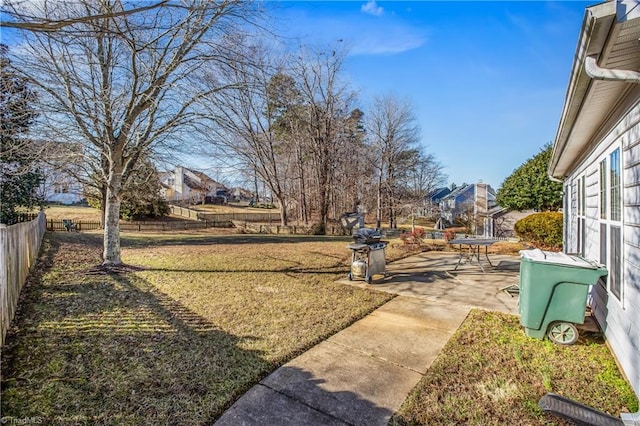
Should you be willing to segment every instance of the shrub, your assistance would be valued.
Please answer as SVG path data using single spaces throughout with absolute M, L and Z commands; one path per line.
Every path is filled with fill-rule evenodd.
M 322 222 L 318 222 L 313 224 L 310 229 L 310 234 L 313 235 L 326 235 L 326 226 Z
M 409 232 L 402 231 L 400 237 L 404 244 L 405 245 L 413 245 L 420 246 L 423 242 L 425 236 L 425 232 L 423 228 L 416 227 L 415 229 Z
M 455 239 L 456 233 L 454 230 L 447 230 L 443 233 L 443 237 L 446 242 L 450 241 L 454 239 Z
M 522 219 L 515 223 L 514 228 L 518 236 L 525 241 L 530 243 L 536 247 L 543 248 L 560 250 L 562 248 L 563 236 L 563 215 L 559 212 L 543 212 L 530 215 Z

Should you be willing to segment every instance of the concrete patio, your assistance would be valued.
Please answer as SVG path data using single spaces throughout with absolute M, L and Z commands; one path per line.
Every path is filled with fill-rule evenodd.
M 425 252 L 388 264 L 386 276 L 375 276 L 371 285 L 367 284 L 363 281 L 343 279 L 338 282 L 350 285 L 369 288 L 405 296 L 409 296 L 441 303 L 518 314 L 517 297 L 513 297 L 501 289 L 518 284 L 520 259 L 516 256 L 502 255 L 489 255 L 493 267 L 481 256 L 484 272 L 478 265 L 476 260 L 470 263 L 466 261 L 455 270 L 459 257 L 458 253 L 442 252 Z
M 215 424 L 219 426 L 228 425 L 386 425 L 428 369 L 442 348 L 474 307 L 511 313 L 517 313 L 517 297 L 512 297 L 501 289 L 518 283 L 519 258 L 514 256 L 490 256 L 495 267 L 485 266 L 486 274 L 474 263 L 461 265 L 454 271 L 459 258 L 455 253 L 427 252 L 388 265 L 386 277 L 375 276 L 372 284 L 345 279 L 339 281 L 345 284 L 395 293 L 399 295 L 369 315 L 322 342 L 278 369 L 252 388 L 232 405 Z

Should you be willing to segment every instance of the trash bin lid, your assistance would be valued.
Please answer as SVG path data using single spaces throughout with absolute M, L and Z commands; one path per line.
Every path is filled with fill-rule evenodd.
M 536 262 L 553 264 L 565 266 L 577 267 L 591 269 L 598 269 L 601 265 L 578 256 L 573 255 L 569 255 L 565 253 L 545 251 L 538 249 L 534 249 L 530 250 L 521 250 L 520 253 L 521 257 L 528 260 Z

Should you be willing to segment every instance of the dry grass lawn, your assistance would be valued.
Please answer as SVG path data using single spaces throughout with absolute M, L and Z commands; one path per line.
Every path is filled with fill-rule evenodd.
M 46 234 L 38 266 L 25 288 L 17 319 L 2 351 L 2 383 L 1 410 L 6 419 L 36 418 L 44 424 L 212 424 L 236 398 L 274 369 L 380 306 L 394 296 L 334 283 L 348 271 L 350 238 L 311 236 L 220 235 L 209 232 L 185 233 L 163 234 L 123 234 L 123 259 L 132 266 L 114 274 L 95 267 L 100 262 L 101 238 L 99 234 L 71 233 Z M 557 392 L 614 414 L 637 410 L 637 400 L 621 376 L 600 334 L 590 334 L 569 348 L 525 337 L 516 316 L 474 310 L 443 350 L 391 423 L 405 425 L 458 424 L 553 424 L 535 405 L 544 392 Z M 409 253 L 399 240 L 393 240 L 386 254 L 391 261 Z M 433 250 L 446 249 L 444 243 L 430 241 Z M 499 250 L 517 251 L 518 247 L 508 245 Z
M 101 210 L 86 206 L 75 206 L 55 205 L 45 206 L 45 212 L 47 219 L 59 220 L 68 219 L 75 221 L 87 221 L 100 222 Z
M 537 406 L 537 400 L 547 392 L 557 393 L 617 416 L 622 412 L 635 412 L 638 408 L 638 402 L 630 386 L 622 377 L 614 360 L 601 335 L 597 333 L 586 333 L 575 345 L 563 347 L 552 343 L 526 337 L 516 316 L 494 312 L 474 310 L 450 340 L 392 420 L 391 425 L 520 425 L 565 424 L 556 417 L 544 414 Z
M 2 352 L 2 415 L 18 418 L 37 417 L 46 424 L 74 422 L 84 424 L 210 424 L 240 395 L 275 368 L 372 311 L 393 296 L 334 283 L 346 270 L 348 240 L 323 237 L 290 237 L 186 235 L 133 235 L 124 237 L 124 261 L 137 267 L 117 274 L 106 274 L 98 268 L 101 242 L 99 235 L 58 233 L 47 234 L 38 268 L 26 288 L 17 321 Z

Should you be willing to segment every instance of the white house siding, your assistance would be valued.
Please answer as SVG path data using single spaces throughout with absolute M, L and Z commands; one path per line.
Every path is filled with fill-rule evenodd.
M 622 243 L 621 300 L 609 292 L 603 284 L 593 286 L 591 294 L 591 306 L 617 358 L 625 372 L 636 393 L 640 395 L 640 103 L 637 103 L 588 155 L 567 179 L 571 187 L 570 194 L 566 194 L 570 199 L 570 228 L 566 233 L 566 252 L 579 252 L 579 241 L 577 216 L 578 210 L 578 195 L 581 177 L 585 176 L 586 214 L 586 234 L 584 256 L 600 262 L 600 207 L 599 188 L 600 183 L 599 164 L 602 159 L 607 158 L 611 151 L 617 147 L 621 148 L 622 180 Z
M 595 167 L 590 167 L 585 174 L 586 205 L 586 226 L 585 253 L 588 253 L 590 258 L 598 261 L 600 254 L 600 243 L 599 234 L 600 230 L 599 211 L 599 172 L 598 163 Z
M 569 192 L 569 213 L 570 211 L 569 219 L 565 222 L 569 224 L 569 228 L 567 231 L 567 237 L 565 251 L 568 253 L 578 253 L 578 184 L 577 179 L 571 181 L 570 186 L 571 190 Z

